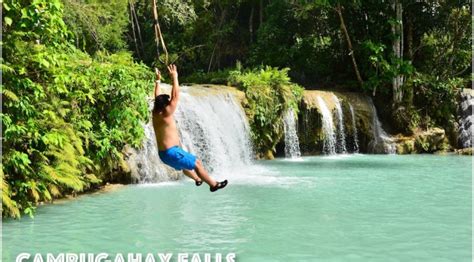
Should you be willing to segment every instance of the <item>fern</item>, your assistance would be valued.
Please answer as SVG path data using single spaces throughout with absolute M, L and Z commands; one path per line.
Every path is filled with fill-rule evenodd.
M 2 186 L 1 190 L 2 192 L 2 214 L 6 214 L 12 217 L 16 218 L 20 217 L 20 211 L 18 207 L 16 202 L 10 198 L 11 194 L 10 188 L 5 178 L 3 170 L 4 166 L 2 164 L 1 178 L 2 177 Z
M 15 23 L 5 28 L 3 52 L 4 56 L 1 67 L 4 81 L 2 88 L 3 108 L 2 116 L 4 147 L 2 168 L 8 176 L 2 177 L 3 216 L 19 217 L 21 211 L 29 215 L 34 215 L 36 203 L 40 201 L 50 201 L 65 194 L 82 191 L 111 179 L 114 171 L 124 169 L 121 150 L 125 144 L 139 145 L 144 136 L 140 123 L 146 121 L 148 116 L 148 106 L 145 99 L 152 86 L 152 72 L 145 65 L 134 63 L 131 54 L 124 52 L 113 54 L 98 52 L 92 57 L 70 45 L 68 41 L 69 34 L 62 18 L 62 9 L 59 0 L 19 1 L 16 7 L 5 11 L 4 16 L 19 18 Z M 32 28 L 21 27 L 20 24 L 31 24 L 32 21 L 43 26 Z M 41 9 L 43 15 L 31 17 L 35 9 Z M 21 10 L 27 10 L 26 15 L 21 14 Z M 36 39 L 41 39 L 40 44 L 36 43 Z

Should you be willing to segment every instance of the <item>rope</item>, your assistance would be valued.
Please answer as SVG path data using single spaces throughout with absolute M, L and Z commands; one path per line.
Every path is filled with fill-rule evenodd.
M 157 9 L 156 0 L 153 0 L 153 8 L 154 22 L 155 40 L 158 60 L 162 63 L 166 65 L 168 65 L 168 52 L 162 35 L 158 19 L 158 14 Z M 160 41 L 162 47 L 165 54 L 165 61 L 161 60 L 160 55 Z

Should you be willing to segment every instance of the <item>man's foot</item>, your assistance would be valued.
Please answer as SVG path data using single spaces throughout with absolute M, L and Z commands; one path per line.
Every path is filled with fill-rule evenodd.
M 195 183 L 196 186 L 201 186 L 203 182 L 201 181 L 203 180 L 198 180 L 200 181 L 196 180 Z
M 217 183 L 214 187 L 210 187 L 210 191 L 213 192 L 214 192 L 225 187 L 227 185 L 228 181 L 226 180 L 225 180 L 221 182 L 217 182 Z

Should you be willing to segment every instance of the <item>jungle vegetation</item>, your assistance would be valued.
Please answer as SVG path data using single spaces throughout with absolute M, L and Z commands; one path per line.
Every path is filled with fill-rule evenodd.
M 281 138 L 282 115 L 289 107 L 296 110 L 303 88 L 343 89 L 372 95 L 376 105 L 394 132 L 410 133 L 419 127 L 438 126 L 452 129 L 456 111 L 456 97 L 459 91 L 471 83 L 471 1 L 345 0 L 157 0 L 159 21 L 171 62 L 178 64 L 182 82 L 231 84 L 245 92 L 247 100 L 246 111 L 257 151 L 262 154 L 272 150 Z M 123 145 L 140 146 L 143 137 L 142 122 L 148 121 L 147 98 L 152 88 L 152 67 L 165 68 L 161 61 L 166 58 L 161 45 L 157 53 L 151 0 L 3 0 L 2 5 L 2 75 L 2 136 L 3 148 L 2 171 L 2 216 L 18 217 L 22 214 L 33 215 L 36 205 L 62 196 L 94 188 L 106 182 L 122 180 Z

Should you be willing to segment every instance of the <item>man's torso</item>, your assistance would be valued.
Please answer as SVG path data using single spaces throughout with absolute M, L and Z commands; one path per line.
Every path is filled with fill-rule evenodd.
M 175 121 L 173 115 L 165 116 L 160 115 L 154 113 L 152 117 L 153 117 L 153 126 L 159 150 L 163 151 L 174 146 L 179 145 L 179 137 L 178 132 Z

